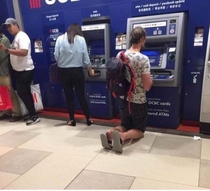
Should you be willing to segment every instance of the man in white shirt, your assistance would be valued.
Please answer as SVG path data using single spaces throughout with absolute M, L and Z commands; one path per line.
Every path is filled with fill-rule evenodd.
M 30 86 L 34 77 L 34 66 L 33 61 L 31 57 L 31 42 L 28 36 L 25 32 L 21 31 L 16 20 L 12 18 L 8 18 L 3 25 L 8 31 L 10 34 L 14 36 L 14 39 L 9 49 L 7 48 L 2 44 L 0 44 L 0 49 L 4 51 L 5 51 L 5 53 L 10 55 L 10 59 L 12 67 L 14 71 L 16 82 L 17 93 L 24 103 L 29 113 L 29 119 L 27 119 L 26 124 L 27 125 L 31 125 L 36 123 L 40 121 L 40 119 L 36 114 L 36 112 L 34 106 L 33 98 L 31 93 Z

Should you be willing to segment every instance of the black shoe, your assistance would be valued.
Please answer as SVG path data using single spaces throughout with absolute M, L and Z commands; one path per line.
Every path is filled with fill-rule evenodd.
M 12 117 L 11 116 L 4 114 L 1 116 L 0 115 L 0 120 L 8 119 Z
M 33 117 L 28 117 L 30 118 L 26 121 L 26 125 L 32 125 L 37 123 L 41 121 L 41 119 L 37 116 L 31 116 Z
M 21 114 L 20 116 L 13 116 L 11 117 L 10 122 L 14 122 L 18 121 L 22 119 L 22 118 Z
M 91 126 L 89 125 L 93 124 L 93 121 L 89 119 L 87 121 L 87 126 Z
M 71 120 L 67 122 L 67 125 L 72 126 L 76 126 L 76 121 L 75 120 Z

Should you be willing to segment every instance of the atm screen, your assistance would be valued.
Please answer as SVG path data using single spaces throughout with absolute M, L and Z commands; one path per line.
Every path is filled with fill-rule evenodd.
M 141 52 L 141 53 L 147 56 L 148 56 L 148 59 L 149 57 L 151 67 L 161 67 L 162 59 L 162 54 L 163 54 L 162 50 L 144 50 L 142 51 Z
M 105 53 L 104 44 L 104 40 L 92 40 L 89 42 L 90 54 L 91 55 L 104 55 Z

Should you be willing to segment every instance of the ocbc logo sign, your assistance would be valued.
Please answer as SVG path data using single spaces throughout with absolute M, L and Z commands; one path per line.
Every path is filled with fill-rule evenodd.
M 53 5 L 56 1 L 57 0 L 45 0 L 46 4 L 51 5 Z M 58 0 L 58 2 L 63 3 L 65 3 L 69 0 Z
M 151 105 L 159 105 L 159 101 L 148 101 L 148 104 Z
M 59 29 L 50 29 L 50 31 L 48 32 L 53 33 L 59 33 Z

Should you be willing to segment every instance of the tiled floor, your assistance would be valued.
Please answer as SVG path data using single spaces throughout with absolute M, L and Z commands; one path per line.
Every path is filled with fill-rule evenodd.
M 88 127 L 83 123 L 77 123 L 76 127 L 67 126 L 65 121 L 42 118 L 40 123 L 32 126 L 26 126 L 23 121 L 12 123 L 5 121 L 0 121 L 0 189 L 85 189 L 185 189 L 210 189 L 210 139 L 201 138 L 201 140 L 193 140 L 193 136 L 185 136 L 146 131 L 144 138 L 136 142 L 125 144 L 123 154 L 118 154 L 112 151 L 104 150 L 101 146 L 99 135 L 104 132 L 110 127 L 99 125 L 93 125 Z

